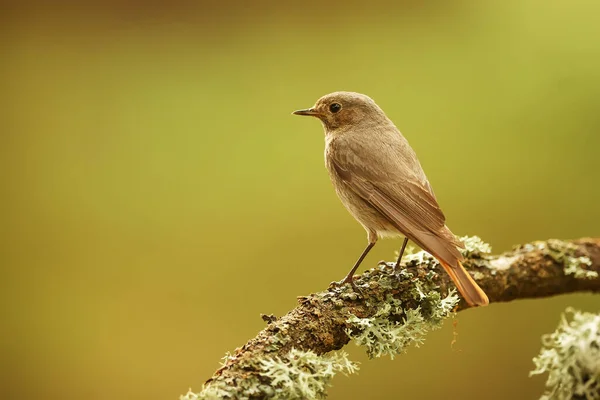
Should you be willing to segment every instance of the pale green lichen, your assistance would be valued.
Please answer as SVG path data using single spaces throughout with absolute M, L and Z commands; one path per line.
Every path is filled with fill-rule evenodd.
M 235 380 L 231 378 L 227 378 L 223 380 L 219 378 L 205 385 L 200 393 L 194 393 L 190 390 L 185 396 L 181 396 L 179 400 L 206 400 L 229 399 L 249 399 L 254 397 L 263 398 L 273 398 L 274 391 L 271 387 L 260 382 L 257 376 L 249 374 L 240 380 Z
M 564 271 L 566 275 L 573 275 L 579 279 L 593 279 L 598 278 L 598 272 L 589 270 L 582 268 L 584 266 L 591 266 L 592 264 L 591 260 L 587 257 L 578 257 L 576 258 L 568 258 L 565 264 Z
M 304 351 L 293 349 L 284 358 L 276 357 L 269 357 L 259 360 L 262 369 L 261 375 L 270 379 L 270 384 L 275 393 L 273 398 L 284 399 L 321 399 L 326 397 L 326 390 L 335 375 L 340 372 L 346 375 L 354 373 L 359 369 L 357 363 L 350 361 L 346 353 L 342 351 L 323 356 L 318 355 L 311 351 Z
M 206 385 L 200 393 L 195 393 L 189 390 L 187 394 L 180 397 L 181 400 L 249 399 L 253 398 L 268 399 L 322 399 L 326 397 L 326 390 L 334 376 L 339 373 L 346 375 L 357 372 L 358 364 L 349 360 L 347 354 L 342 351 L 320 356 L 311 351 L 303 351 L 293 348 L 284 356 L 264 356 L 253 361 L 253 366 L 258 370 L 257 375 L 247 374 L 244 379 L 233 381 L 233 379 L 223 380 L 218 379 Z
M 408 347 L 413 344 L 417 347 L 423 343 L 425 335 L 430 331 L 440 328 L 444 319 L 448 317 L 460 299 L 453 290 L 442 300 L 439 291 L 433 290 L 424 293 L 418 285 L 415 293 L 422 302 L 417 308 L 403 310 L 400 301 L 389 296 L 385 303 L 373 317 L 363 318 L 353 315 L 345 321 L 353 327 L 346 330 L 347 335 L 354 340 L 357 345 L 365 346 L 367 354 L 370 358 L 388 355 L 393 359 L 397 354 L 406 352 Z M 398 316 L 403 316 L 401 321 L 393 320 Z
M 288 335 L 284 335 L 281 331 L 270 336 L 268 340 L 268 344 L 265 348 L 265 351 L 270 352 L 274 352 L 278 350 L 283 346 L 288 343 L 290 339 Z M 286 329 L 288 325 L 283 324 L 281 328 Z
M 206 400 L 229 399 L 234 398 L 232 392 L 234 389 L 229 385 L 225 382 L 221 381 L 216 381 L 204 387 L 200 393 L 194 393 L 190 388 L 186 395 L 180 396 L 180 400 Z
M 435 325 L 434 329 L 441 327 L 443 321 L 453 313 L 453 311 L 460 300 L 459 296 L 456 294 L 456 290 L 452 289 L 445 298 L 441 298 L 441 294 L 437 291 L 433 291 L 429 292 L 428 297 L 429 301 L 425 304 L 425 308 L 430 308 L 427 311 L 430 324 Z
M 226 353 L 221 359 L 220 367 L 224 367 L 228 362 L 234 358 L 232 354 L 228 351 Z
M 482 255 L 491 253 L 491 245 L 485 242 L 477 236 L 464 236 L 459 238 L 464 245 L 464 249 L 461 249 L 462 254 L 466 257 L 480 256 Z
M 533 359 L 536 368 L 530 375 L 549 373 L 546 385 L 547 390 L 540 399 L 547 400 L 553 399 L 564 400 L 576 398 L 590 400 L 600 400 L 600 315 L 581 312 L 569 308 L 562 316 L 559 326 L 555 332 L 542 337 L 543 347 L 539 355 Z
M 577 256 L 576 253 L 579 247 L 571 243 L 558 240 L 548 240 L 546 245 L 544 242 L 538 242 L 538 248 L 544 251 L 558 262 L 563 264 L 565 275 L 572 275 L 578 279 L 595 279 L 599 277 L 598 272 L 586 269 L 585 267 L 591 266 L 592 262 L 590 258 L 585 256 Z
M 184 395 L 180 396 L 180 400 L 197 400 L 199 399 L 199 395 L 198 394 L 193 392 L 191 388 L 189 388 L 187 393 Z

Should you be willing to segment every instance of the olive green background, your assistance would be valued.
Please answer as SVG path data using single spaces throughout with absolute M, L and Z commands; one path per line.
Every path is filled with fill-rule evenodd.
M 259 313 L 281 315 L 295 306 L 295 297 L 325 288 L 330 281 L 342 278 L 366 244 L 366 234 L 339 204 L 323 166 L 323 132 L 318 121 L 289 115 L 295 109 L 311 106 L 319 96 L 335 90 L 360 91 L 373 97 L 407 137 L 418 154 L 455 234 L 478 234 L 499 252 L 529 240 L 599 236 L 600 64 L 600 2 L 511 0 L 507 1 L 303 2 L 200 2 L 193 5 L 167 2 L 27 3 L 2 4 L 1 23 L 0 177 L 1 181 L 0 268 L 0 397 L 7 399 L 176 399 L 190 387 L 198 392 L 226 351 L 232 351 L 265 327 Z M 359 376 L 334 378 L 330 399 L 456 398 L 467 399 L 533 399 L 542 394 L 545 377 L 528 378 L 543 333 L 553 331 L 565 306 L 598 311 L 599 297 L 583 294 L 502 304 L 460 313 L 457 319 L 458 344 L 452 350 L 453 324 L 429 335 L 425 345 L 395 359 L 367 360 L 361 348 L 347 346 L 352 359 L 362 362 Z M 385 241 L 376 246 L 365 263 L 370 267 L 383 258 L 390 260 L 402 240 Z

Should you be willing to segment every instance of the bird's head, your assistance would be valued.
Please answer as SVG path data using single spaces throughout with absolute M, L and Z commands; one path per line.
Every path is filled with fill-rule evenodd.
M 328 94 L 318 99 L 314 106 L 310 108 L 294 111 L 294 115 L 311 116 L 319 118 L 325 127 L 326 132 L 366 124 L 382 122 L 388 120 L 383 112 L 371 98 L 363 94 L 352 92 L 340 92 L 342 91 Z

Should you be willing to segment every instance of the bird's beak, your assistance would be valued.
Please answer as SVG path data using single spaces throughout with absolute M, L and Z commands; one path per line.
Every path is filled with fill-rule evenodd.
M 303 109 L 294 111 L 292 114 L 296 115 L 307 116 L 317 116 L 320 114 L 312 108 L 308 108 L 310 109 Z

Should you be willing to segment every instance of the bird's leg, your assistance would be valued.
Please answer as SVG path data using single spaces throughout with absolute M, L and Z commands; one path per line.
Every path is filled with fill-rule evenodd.
M 354 291 L 358 293 L 362 293 L 353 281 L 353 276 L 355 272 L 358 268 L 366 256 L 375 244 L 375 242 L 370 242 L 364 250 L 356 262 L 353 267 L 347 275 L 342 281 L 338 282 L 333 282 L 332 285 L 340 287 L 346 283 L 350 283 Z
M 403 244 L 399 252 L 399 255 L 396 263 L 394 266 L 393 274 L 394 273 L 395 275 L 400 265 L 401 260 L 406 247 L 408 242 L 408 238 L 406 237 L 405 236 L 403 243 Z

